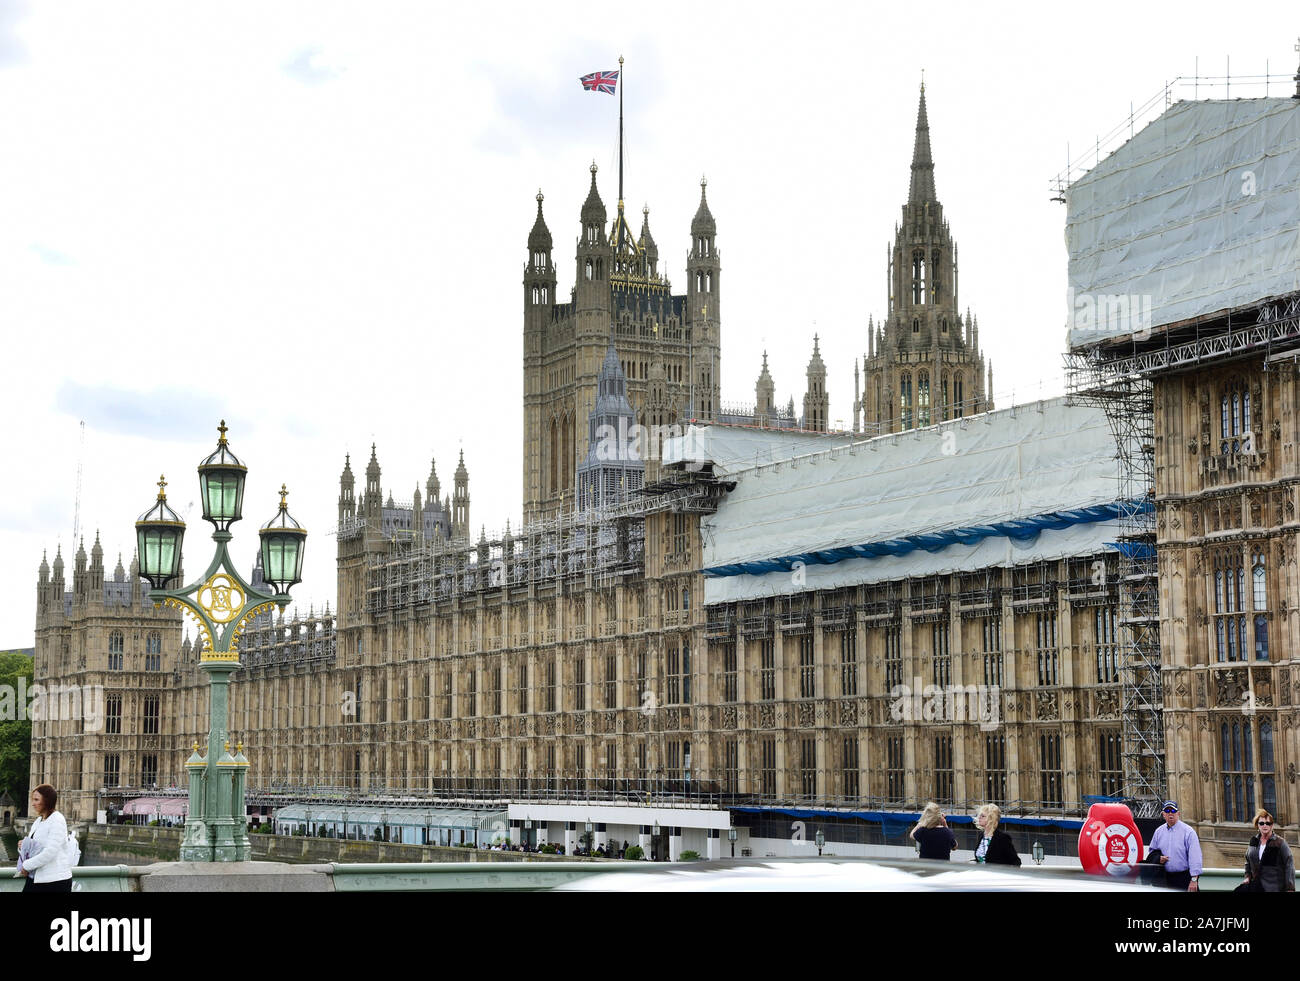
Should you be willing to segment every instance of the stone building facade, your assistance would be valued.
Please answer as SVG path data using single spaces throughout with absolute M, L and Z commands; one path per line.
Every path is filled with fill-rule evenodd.
M 180 614 L 156 607 L 144 598 L 149 585 L 139 578 L 136 561 L 124 570 L 120 556 L 111 577 L 105 575 L 103 550 L 97 535 L 88 560 L 84 545 L 78 545 L 69 589 L 61 550 L 51 566 L 43 557 L 38 573 L 34 680 L 46 688 L 48 711 L 32 723 L 31 785 L 48 782 L 58 789 L 60 810 L 74 819 L 94 819 L 98 793 L 104 786 L 166 787 L 177 781 L 183 760 L 176 743 L 175 693 L 181 676 L 178 655 L 183 651 Z
M 1256 809 L 1263 807 L 1289 825 L 1300 815 L 1300 743 L 1300 660 L 1300 581 L 1296 562 L 1300 429 L 1300 375 L 1294 358 L 1268 363 L 1263 353 L 1226 362 L 1213 359 L 1193 371 L 1155 376 L 1155 483 L 1161 590 L 1166 762 L 1170 792 L 1197 822 L 1203 839 L 1218 851 L 1235 855 L 1244 848 Z

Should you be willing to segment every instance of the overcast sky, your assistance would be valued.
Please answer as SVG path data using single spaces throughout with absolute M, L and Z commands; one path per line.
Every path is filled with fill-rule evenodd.
M 134 520 L 152 502 L 159 472 L 168 474 L 170 502 L 183 513 L 197 497 L 196 465 L 213 447 L 220 417 L 251 472 L 232 553 L 245 573 L 286 481 L 292 513 L 310 530 L 306 576 L 292 610 L 334 601 L 338 477 L 349 450 L 359 479 L 376 441 L 386 494 L 408 499 L 435 457 L 447 493 L 461 447 L 470 473 L 472 525 L 495 531 L 521 518 L 522 268 L 540 186 L 565 296 L 573 282 L 573 245 L 593 159 L 610 214 L 617 198 L 617 99 L 582 91 L 577 76 L 626 62 L 626 198 L 634 214 L 644 204 L 675 290 L 684 292 L 689 226 L 705 174 L 724 269 L 722 399 L 752 403 L 762 349 L 770 352 L 779 403 L 802 398 L 813 333 L 820 334 L 834 421 L 851 422 L 853 359 L 865 351 L 867 316 L 886 313 L 885 257 L 907 190 L 919 82 L 924 69 L 938 193 L 960 249 L 960 303 L 976 312 L 999 406 L 1061 393 L 1065 308 L 1064 206 L 1049 201 L 1049 181 L 1067 162 L 1178 76 L 1238 74 L 1294 74 L 1300 20 L 1292 4 L 886 5 L 497 3 L 477 6 L 421 3 L 46 3 L 0 0 L 0 318 L 4 356 L 0 554 L 0 649 L 32 645 L 37 565 L 62 543 L 70 584 L 78 459 L 82 460 L 81 522 L 88 551 L 98 528 L 109 568 L 132 557 Z M 210 527 L 190 510 L 186 571 L 197 574 L 211 556 Z

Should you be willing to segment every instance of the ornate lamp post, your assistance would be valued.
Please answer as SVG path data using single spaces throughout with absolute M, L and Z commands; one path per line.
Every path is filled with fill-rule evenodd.
M 166 504 L 165 480 L 160 477 L 158 500 L 136 523 L 141 574 L 150 584 L 149 598 L 158 606 L 183 609 L 196 619 L 200 634 L 200 664 L 210 677 L 210 727 L 206 756 L 195 746 L 185 765 L 189 778 L 189 808 L 180 857 L 182 861 L 246 861 L 250 857 L 244 793 L 248 762 L 240 745 L 232 757 L 229 739 L 229 678 L 240 667 L 238 644 L 244 626 L 254 617 L 289 603 L 289 589 L 300 581 L 306 532 L 288 515 L 283 485 L 279 512 L 260 530 L 262 567 L 271 595 L 252 588 L 239 574 L 228 556 L 229 526 L 241 518 L 246 467 L 229 447 L 223 419 L 216 449 L 198 467 L 204 519 L 213 523 L 216 552 L 204 574 L 192 585 L 172 590 L 166 588 L 180 571 L 184 521 Z

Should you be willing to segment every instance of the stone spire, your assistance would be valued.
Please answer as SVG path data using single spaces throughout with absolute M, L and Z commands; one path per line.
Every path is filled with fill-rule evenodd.
M 606 216 L 606 210 L 598 190 L 596 180 L 597 166 L 594 161 L 590 166 L 591 180 L 589 192 L 580 212 L 580 216 L 583 224 L 599 224 L 603 236 L 603 227 Z M 539 216 L 540 214 L 540 201 L 539 203 Z
M 542 204 L 544 197 L 540 189 L 536 195 L 537 205 L 537 213 L 534 225 L 528 237 L 528 247 L 531 252 L 549 252 L 552 248 L 552 238 L 544 218 Z
M 643 223 L 639 237 L 638 246 L 645 254 L 650 272 L 655 273 L 658 259 L 658 250 L 650 230 L 648 220 L 649 209 L 648 205 L 643 207 Z
M 126 581 L 126 572 L 123 565 L 121 553 L 119 552 L 116 565 L 113 576 L 114 582 L 120 583 Z
M 429 476 L 426 485 L 426 495 L 428 500 L 435 506 L 437 505 L 441 492 L 439 479 L 436 472 L 436 459 L 431 458 L 431 467 Z
M 828 418 L 829 401 L 826 386 L 826 367 L 819 351 L 819 336 L 814 336 L 814 350 L 806 371 L 807 386 L 804 402 L 804 411 L 803 428 L 811 431 L 824 432 L 828 429 Z
M 470 498 L 468 490 L 468 475 L 463 456 L 463 449 L 461 449 L 457 468 L 454 474 L 454 486 L 452 502 L 452 537 L 468 539 L 469 533 L 469 512 Z
M 918 110 L 913 158 L 911 165 L 911 178 L 908 203 L 912 204 L 937 201 L 934 177 L 934 164 L 931 153 L 930 138 L 924 88 L 922 84 Z
M 716 234 L 716 223 L 709 209 L 706 195 L 707 179 L 702 178 L 700 183 L 701 189 L 701 197 L 699 206 L 692 222 L 691 230 L 693 236 L 711 236 Z

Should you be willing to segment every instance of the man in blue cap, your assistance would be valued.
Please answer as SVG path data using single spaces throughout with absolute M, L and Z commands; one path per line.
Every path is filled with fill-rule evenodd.
M 1166 825 L 1157 828 L 1150 842 L 1150 850 L 1160 849 L 1160 861 L 1166 872 L 1167 885 L 1171 888 L 1188 891 L 1198 891 L 1198 880 L 1203 870 L 1202 855 L 1198 836 L 1192 828 L 1179 820 L 1179 809 L 1176 801 L 1166 801 L 1161 808 Z

